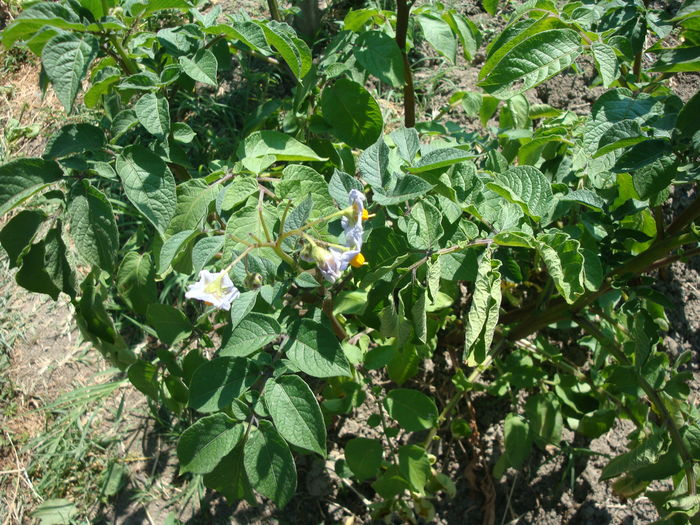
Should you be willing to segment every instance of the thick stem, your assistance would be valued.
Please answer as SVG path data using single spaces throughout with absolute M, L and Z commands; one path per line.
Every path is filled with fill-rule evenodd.
M 639 82 L 641 77 L 641 68 L 642 54 L 640 51 L 635 57 L 634 63 L 633 66 L 633 74 L 636 82 Z
M 585 294 L 572 304 L 568 304 L 561 299 L 554 301 L 546 310 L 533 312 L 532 308 L 528 306 L 516 311 L 508 313 L 501 317 L 501 324 L 508 325 L 514 322 L 521 321 L 508 335 L 509 339 L 516 340 L 526 337 L 553 323 L 568 319 L 573 315 L 592 303 L 611 289 L 614 278 L 631 274 L 639 275 L 653 268 L 658 268 L 660 260 L 666 261 L 667 265 L 675 259 L 667 257 L 670 252 L 686 244 L 698 242 L 694 234 L 683 234 L 672 237 L 667 237 L 654 243 L 651 247 L 644 252 L 634 257 L 608 274 L 599 290 Z M 700 213 L 700 206 L 698 206 L 698 213 Z M 691 217 L 688 222 L 692 221 Z
M 271 19 L 278 22 L 281 22 L 282 20 L 279 10 L 279 6 L 278 5 L 277 0 L 267 0 L 269 11 L 270 11 Z
M 666 230 L 666 235 L 674 235 L 682 230 L 695 219 L 700 215 L 700 192 L 693 202 L 670 224 Z
M 415 126 L 415 94 L 411 67 L 406 50 L 406 45 L 410 7 L 406 0 L 397 0 L 396 42 L 401 52 L 404 65 L 405 84 L 404 87 L 404 122 L 406 128 L 411 128 Z

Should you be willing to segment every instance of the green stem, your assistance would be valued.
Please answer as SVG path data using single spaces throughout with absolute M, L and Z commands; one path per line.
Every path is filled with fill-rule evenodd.
M 466 389 L 457 391 L 448 402 L 440 413 L 435 424 L 430 430 L 423 443 L 423 447 L 428 452 L 442 424 L 462 399 L 470 390 Z M 492 350 L 485 360 L 474 369 L 467 379 L 469 383 L 475 382 L 484 371 L 488 369 L 494 359 L 500 352 L 505 345 L 506 339 L 500 339 L 496 346 Z
M 415 93 L 412 74 L 411 67 L 406 50 L 406 45 L 410 7 L 406 0 L 397 0 L 396 36 L 395 40 L 401 52 L 404 66 L 405 83 L 404 88 L 404 121 L 406 129 L 415 127 Z
M 110 42 L 116 51 L 119 57 L 121 63 L 126 72 L 130 74 L 135 74 L 139 72 L 139 69 L 136 63 L 129 57 L 121 43 L 118 40 L 114 34 L 109 34 L 108 38 Z
M 617 345 L 616 341 L 610 339 L 593 324 L 581 316 L 575 316 L 575 322 L 599 341 L 613 356 L 620 363 L 633 368 L 639 384 L 656 410 L 661 416 L 665 425 L 670 432 L 672 440 L 683 460 L 688 490 L 688 494 L 696 495 L 696 481 L 693 466 L 692 456 L 686 447 L 679 429 L 661 398 L 654 388 L 631 362 L 621 349 Z
M 300 235 L 304 231 L 315 226 L 342 216 L 352 212 L 352 207 L 350 207 L 345 209 L 337 211 L 327 216 L 322 217 L 308 223 L 298 228 L 282 233 L 281 234 L 278 239 L 278 243 L 280 243 L 287 238 L 296 235 Z

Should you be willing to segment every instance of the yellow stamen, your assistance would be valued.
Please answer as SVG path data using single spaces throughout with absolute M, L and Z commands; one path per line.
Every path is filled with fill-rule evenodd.
M 222 282 L 222 275 L 217 278 L 211 282 L 204 286 L 204 292 L 214 295 L 218 297 L 223 297 Z
M 354 256 L 352 260 L 350 261 L 350 265 L 356 268 L 359 268 L 365 264 L 366 264 L 366 262 L 365 258 L 362 253 L 358 253 L 358 254 Z
M 362 214 L 362 220 L 365 221 L 369 218 L 369 214 L 367 209 L 363 209 Z

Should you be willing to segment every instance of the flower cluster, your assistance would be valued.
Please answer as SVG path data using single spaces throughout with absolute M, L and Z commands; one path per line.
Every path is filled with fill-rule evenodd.
M 341 222 L 344 232 L 345 246 L 330 246 L 326 249 L 320 246 L 306 234 L 302 233 L 309 241 L 299 256 L 305 261 L 315 263 L 323 276 L 329 282 L 334 283 L 349 266 L 360 267 L 365 263 L 365 259 L 361 252 L 364 232 L 363 221 L 367 220 L 369 216 L 364 204 L 365 200 L 364 194 L 356 189 L 351 189 L 348 194 L 349 207 L 342 211 L 343 215 Z M 229 310 L 233 301 L 239 297 L 240 293 L 231 280 L 228 274 L 230 268 L 238 259 L 227 268 L 217 273 L 213 273 L 206 270 L 200 271 L 200 280 L 188 287 L 185 297 L 189 299 L 198 299 L 218 309 Z

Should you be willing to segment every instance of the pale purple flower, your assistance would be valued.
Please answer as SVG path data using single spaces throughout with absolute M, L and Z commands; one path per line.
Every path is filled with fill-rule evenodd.
M 365 211 L 364 205 L 365 197 L 363 193 L 356 189 L 351 189 L 348 194 L 348 200 L 353 209 L 352 222 L 348 216 L 341 217 L 341 224 L 345 233 L 346 246 L 353 249 L 361 250 L 363 242 L 363 237 L 364 229 L 362 223 L 364 217 Z
M 347 268 L 351 261 L 360 251 L 359 249 L 344 251 L 331 247 L 327 252 L 327 254 L 322 262 L 318 263 L 318 268 L 325 279 L 332 283 L 334 283 Z

